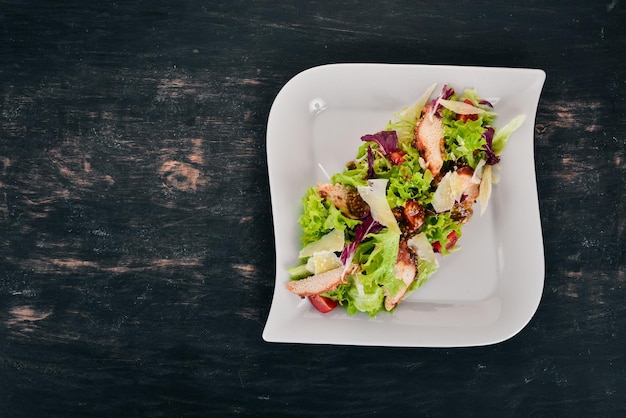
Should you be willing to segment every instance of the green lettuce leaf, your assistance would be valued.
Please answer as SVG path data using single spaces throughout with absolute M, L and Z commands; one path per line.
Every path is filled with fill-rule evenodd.
M 433 180 L 433 176 L 430 170 L 422 170 L 417 159 L 412 159 L 395 167 L 389 179 L 389 184 L 387 193 L 387 197 L 389 204 L 392 208 L 405 205 L 406 201 L 411 199 L 419 201 L 423 204 L 427 204 L 431 202 L 432 198 L 430 191 L 431 184 Z
M 379 287 L 371 289 L 367 292 L 363 291 L 358 291 L 360 290 L 359 286 L 355 284 L 348 289 L 348 294 L 351 304 L 356 310 L 367 313 L 368 315 L 373 317 L 379 312 L 383 310 L 384 292 L 382 287 Z
M 484 151 L 483 146 L 487 143 L 482 134 L 485 129 L 482 117 L 478 117 L 476 121 L 470 120 L 465 121 L 453 119 L 454 112 L 445 111 L 444 124 L 444 139 L 447 151 L 452 154 L 452 158 L 468 164 L 473 170 L 480 160 L 484 158 Z
M 346 217 L 333 205 L 327 202 L 318 195 L 316 187 L 310 187 L 306 192 L 302 200 L 303 206 L 303 212 L 299 219 L 303 234 L 301 238 L 303 246 L 318 240 L 324 235 L 333 229 L 337 229 L 341 230 L 352 229 L 362 221 L 351 219 Z
M 386 289 L 390 294 L 394 294 L 403 286 L 403 282 L 395 277 L 394 269 L 397 259 L 400 235 L 388 229 L 384 229 L 378 233 L 370 235 L 368 240 L 361 243 L 357 249 L 354 259 L 359 261 L 361 265 L 361 271 L 355 279 L 357 286 L 358 293 L 361 299 L 371 301 L 370 295 L 379 295 L 380 289 Z M 379 310 L 384 310 L 382 298 L 380 298 Z M 371 308 L 366 311 L 371 314 L 375 312 Z M 357 309 L 363 304 L 357 304 Z M 350 294 L 353 298 L 355 294 Z
M 453 230 L 456 234 L 458 240 L 462 235 L 462 224 L 458 223 L 451 219 L 450 212 L 444 212 L 434 215 L 427 215 L 423 231 L 428 239 L 432 243 L 439 242 L 441 245 L 441 252 L 445 255 L 451 252 L 445 248 L 449 241 L 448 236 Z M 452 251 L 457 248 L 455 246 Z
M 525 119 L 525 115 L 518 115 L 503 127 L 497 130 L 494 136 L 492 146 L 493 150 L 497 156 L 502 153 L 508 142 L 510 135 L 522 125 Z

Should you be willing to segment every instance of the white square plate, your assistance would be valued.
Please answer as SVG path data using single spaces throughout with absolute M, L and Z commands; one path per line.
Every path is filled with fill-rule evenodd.
M 543 70 L 527 69 L 448 66 L 370 64 L 334 64 L 312 68 L 295 76 L 279 92 L 270 111 L 267 130 L 267 156 L 276 247 L 276 272 L 274 296 L 262 338 L 269 342 L 422 347 L 452 347 L 488 345 L 508 339 L 518 333 L 532 318 L 541 299 L 544 277 L 544 255 L 535 177 L 533 140 L 536 111 L 545 76 Z M 350 316 L 340 307 L 327 314 L 318 313 L 307 301 L 288 292 L 284 286 L 289 280 L 287 269 L 297 264 L 300 245 L 299 217 L 302 211 L 301 200 L 307 188 L 327 179 L 320 165 L 330 174 L 340 171 L 356 154 L 361 136 L 382 130 L 394 113 L 415 102 L 432 83 L 438 83 L 434 95 L 447 83 L 460 92 L 465 88 L 476 88 L 480 96 L 490 101 L 498 114 L 495 124 L 499 128 L 519 114 L 526 114 L 526 121 L 511 137 L 503 154 L 498 175 L 500 182 L 495 184 L 488 210 L 480 217 L 479 210 L 464 228 L 459 251 L 440 259 L 440 268 L 426 284 L 409 295 L 392 314 L 383 313 L 371 318 L 364 314 Z

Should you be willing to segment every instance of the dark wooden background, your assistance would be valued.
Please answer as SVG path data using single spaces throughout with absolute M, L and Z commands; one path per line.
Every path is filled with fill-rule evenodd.
M 245 416 L 626 417 L 625 161 L 626 7 L 620 0 L 586 1 L 385 1 L 79 1 L 1 0 L 0 5 L 0 417 L 87 416 Z M 378 62 L 533 67 L 548 73 L 536 120 L 536 164 L 546 263 L 544 295 L 536 316 L 522 332 L 504 343 L 481 348 L 425 349 L 268 344 L 260 339 L 274 289 L 274 245 L 265 153 L 265 127 L 271 103 L 283 84 L 306 67 L 335 62 Z

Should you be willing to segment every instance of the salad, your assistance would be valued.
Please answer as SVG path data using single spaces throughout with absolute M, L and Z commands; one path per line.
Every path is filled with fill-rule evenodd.
M 497 180 L 493 170 L 498 164 L 509 137 L 524 121 L 524 115 L 518 116 L 496 131 L 494 124 L 496 116 L 493 105 L 479 96 L 475 89 L 466 89 L 458 93 L 452 86 L 444 85 L 436 97 L 432 98 L 437 85 L 432 85 L 416 103 L 395 114 L 382 131 L 362 136 L 355 159 L 347 163 L 343 171 L 332 175 L 328 181 L 309 188 L 302 199 L 303 213 L 298 219 L 303 233 L 299 261 L 289 272 L 291 279 L 285 288 L 299 297 L 307 297 L 318 311 L 326 313 L 342 305 L 350 315 L 361 311 L 373 317 L 380 312 L 392 312 L 409 293 L 423 285 L 439 267 L 439 258 L 457 250 L 463 226 L 473 215 L 475 203 L 479 202 L 482 215 L 487 207 L 493 183 Z

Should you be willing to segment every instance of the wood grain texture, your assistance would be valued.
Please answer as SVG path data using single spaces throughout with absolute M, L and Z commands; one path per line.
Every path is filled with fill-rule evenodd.
M 532 1 L 492 5 L 478 1 L 411 2 L 404 0 L 381 2 L 183 1 L 96 2 L 16 0 L 0 2 L 0 417 L 79 416 L 430 416 L 555 416 L 617 417 L 626 414 L 625 218 L 625 163 L 626 11 L 622 2 Z M 535 124 L 535 157 L 546 261 L 545 291 L 539 310 L 529 325 L 513 339 L 491 347 L 451 350 L 313 346 L 263 343 L 260 336 L 270 306 L 275 269 L 271 210 L 265 153 L 265 129 L 271 103 L 283 84 L 302 69 L 333 62 L 381 62 L 540 67 L 548 73 Z

